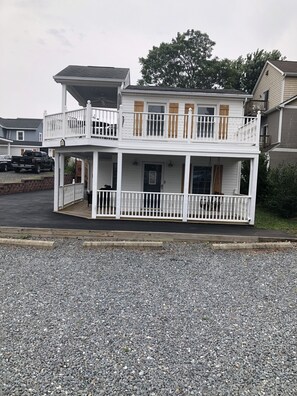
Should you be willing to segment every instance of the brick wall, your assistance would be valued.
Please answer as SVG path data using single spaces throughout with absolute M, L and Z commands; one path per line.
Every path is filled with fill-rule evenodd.
M 21 182 L 13 183 L 0 183 L 0 195 L 4 195 L 18 193 L 38 191 L 45 190 L 50 190 L 54 189 L 54 177 L 52 176 L 50 177 L 45 177 L 41 179 L 32 179 L 22 180 Z M 72 183 L 73 175 L 65 175 L 65 184 L 69 184 Z

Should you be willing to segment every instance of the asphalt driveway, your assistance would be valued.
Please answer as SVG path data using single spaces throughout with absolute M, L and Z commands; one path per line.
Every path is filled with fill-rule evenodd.
M 80 218 L 53 212 L 53 190 L 48 191 L 43 191 L 5 195 L 0 196 L 0 226 L 5 227 L 23 227 L 46 228 L 68 229 L 91 230 L 128 231 L 134 231 L 176 233 L 210 234 L 215 235 L 223 235 L 276 237 L 281 238 L 288 237 L 287 233 L 268 230 L 259 230 L 252 226 L 232 225 L 205 224 L 173 222 L 140 221 L 118 220 L 93 220 Z

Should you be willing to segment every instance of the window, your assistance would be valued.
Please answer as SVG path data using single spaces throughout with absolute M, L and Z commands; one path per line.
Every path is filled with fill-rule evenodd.
M 213 137 L 214 129 L 214 121 L 215 107 L 207 106 L 198 106 L 197 115 L 198 113 L 197 124 L 197 137 L 202 137 L 206 138 Z
M 19 141 L 24 141 L 24 131 L 16 131 L 16 140 Z
M 211 167 L 203 166 L 194 166 L 193 169 L 192 189 L 192 193 L 195 194 L 210 194 L 211 180 Z
M 42 134 L 43 133 L 39 132 L 39 142 L 42 142 Z
M 150 104 L 149 103 L 148 108 L 147 129 L 147 135 L 150 136 L 163 136 L 164 132 L 164 121 L 165 105 L 159 104 Z

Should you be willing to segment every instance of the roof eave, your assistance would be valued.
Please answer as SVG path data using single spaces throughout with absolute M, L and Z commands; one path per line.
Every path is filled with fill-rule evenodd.
M 61 83 L 70 84 L 74 85 L 78 83 L 86 83 L 84 82 L 90 83 L 94 83 L 99 85 L 103 83 L 104 84 L 112 85 L 117 86 L 121 86 L 121 85 L 125 80 L 121 79 L 107 78 L 102 78 L 84 77 L 80 77 L 60 76 L 56 75 L 52 77 L 57 83 Z
M 210 93 L 203 92 L 185 91 L 167 91 L 159 90 L 153 91 L 137 89 L 124 89 L 123 91 L 122 89 L 122 94 L 144 94 L 148 95 L 148 94 L 152 95 L 156 94 L 159 95 L 174 96 L 172 95 L 185 96 L 196 96 L 213 97 L 218 98 L 222 97 L 226 98 L 243 99 L 248 98 L 246 99 L 250 99 L 254 96 L 250 94 L 249 94 L 221 93 L 216 92 Z

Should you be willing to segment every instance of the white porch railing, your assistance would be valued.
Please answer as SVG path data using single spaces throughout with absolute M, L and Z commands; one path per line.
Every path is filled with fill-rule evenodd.
M 59 187 L 59 209 L 63 209 L 66 206 L 74 203 L 84 198 L 84 184 L 82 183 L 76 183 L 74 184 L 70 184 L 62 186 Z
M 202 195 L 190 194 L 188 202 L 188 220 L 197 220 L 233 222 L 249 222 L 249 205 L 251 198 L 248 196 L 218 195 Z
M 249 196 L 235 195 L 211 195 L 189 194 L 188 199 L 188 203 L 187 220 L 222 222 L 230 222 L 247 223 L 250 217 L 249 212 L 251 198 Z M 122 191 L 121 196 L 121 200 L 120 217 L 126 218 L 167 219 L 178 220 L 182 220 L 183 214 L 184 195 L 181 193 L 156 193 L 128 191 Z M 98 190 L 97 217 L 116 217 L 116 191 L 104 190 Z
M 45 115 L 44 122 L 44 143 L 52 139 L 73 138 L 99 138 L 109 140 L 114 139 L 131 140 L 180 141 L 199 142 L 240 143 L 259 144 L 259 126 L 258 117 L 240 117 L 218 116 L 208 116 L 192 114 L 190 109 L 189 114 L 155 113 L 144 112 L 140 113 L 94 108 L 88 103 L 87 108 L 53 115 Z
M 121 196 L 121 217 L 147 218 L 168 219 L 178 219 L 182 218 L 183 198 L 183 194 L 171 193 L 157 193 L 124 191 Z

